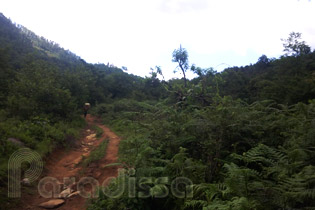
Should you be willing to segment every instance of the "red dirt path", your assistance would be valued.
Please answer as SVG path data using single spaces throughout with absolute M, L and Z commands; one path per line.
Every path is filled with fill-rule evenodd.
M 88 125 L 84 132 L 84 137 L 76 141 L 74 146 L 69 149 L 57 149 L 49 155 L 46 161 L 42 177 L 50 176 L 58 179 L 59 182 L 63 183 L 63 177 L 75 177 L 75 181 L 78 182 L 83 177 L 92 177 L 97 180 L 101 184 L 110 177 L 116 177 L 118 174 L 118 167 L 114 166 L 103 168 L 105 165 L 117 162 L 120 138 L 107 127 L 99 123 L 98 119 L 87 114 L 86 122 L 87 120 Z M 41 197 L 37 190 L 37 186 L 34 186 L 32 190 L 33 194 L 22 193 L 22 205 L 16 209 L 38 210 L 43 208 L 38 207 L 39 203 L 45 202 L 51 199 Z M 109 139 L 105 157 L 100 160 L 95 162 L 84 168 L 80 164 L 82 156 L 88 156 L 90 152 L 98 146 L 101 142 Z M 59 210 L 82 210 L 86 209 L 86 201 L 88 200 L 78 195 L 66 199 L 66 203 L 57 208 Z M 94 135 L 93 131 L 89 131 L 92 125 L 96 125 L 102 129 L 103 129 L 103 135 L 100 139 L 90 138 Z

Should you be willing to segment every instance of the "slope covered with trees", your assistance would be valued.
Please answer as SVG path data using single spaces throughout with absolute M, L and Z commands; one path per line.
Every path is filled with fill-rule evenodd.
M 111 65 L 97 64 L 89 64 L 74 54 L 60 47 L 55 43 L 38 36 L 24 27 L 13 23 L 0 13 L 0 161 L 0 185 L 2 190 L 7 187 L 7 161 L 10 156 L 21 144 L 37 151 L 44 156 L 58 146 L 70 146 L 79 134 L 79 130 L 84 124 L 84 120 L 80 117 L 84 103 L 89 102 L 93 106 L 98 103 L 102 103 L 125 98 L 135 98 L 140 100 L 159 97 L 152 94 L 156 84 L 151 84 L 151 81 L 126 73 L 121 69 Z M 2 203 L 6 203 L 7 191 L 1 191 Z
M 161 82 L 169 96 L 157 102 L 144 102 L 133 100 L 121 100 L 98 105 L 94 112 L 103 117 L 105 123 L 109 124 L 124 137 L 120 147 L 120 161 L 125 170 L 105 191 L 99 191 L 99 198 L 92 200 L 89 209 L 293 209 L 311 209 L 315 208 L 314 171 L 315 103 L 314 98 L 315 82 L 314 78 L 315 68 L 315 55 L 305 43 L 294 40 L 302 47 L 291 54 L 287 54 L 278 59 L 270 59 L 264 55 L 253 65 L 229 68 L 219 73 L 210 68 L 204 69 L 194 66 L 190 67 L 198 76 L 190 81 L 185 79 Z M 173 52 L 173 61 L 183 65 L 188 63 L 188 55 L 186 50 L 181 47 Z M 188 178 L 175 188 L 184 194 L 174 192 L 174 181 L 179 177 Z M 288 46 L 285 40 L 285 50 L 298 49 L 295 45 Z M 120 195 L 116 190 L 122 186 L 126 186 Z M 135 188 L 130 185 L 130 180 L 136 180 Z M 294 32 L 289 38 L 298 38 Z M 189 188 L 185 188 L 185 184 L 192 184 Z
M 0 178 L 1 189 L 7 186 L 7 159 L 19 147 L 9 139 L 15 138 L 26 146 L 39 152 L 44 156 L 58 146 L 69 146 L 79 134 L 79 129 L 85 124 L 81 117 L 83 103 L 91 102 L 94 114 L 102 117 L 103 121 L 123 137 L 120 147 L 120 163 L 125 170 L 104 192 L 101 188 L 98 198 L 90 200 L 89 209 L 310 209 L 315 208 L 314 198 L 315 144 L 315 52 L 301 40 L 300 33 L 291 33 L 288 39 L 283 40 L 286 54 L 276 59 L 262 55 L 255 64 L 243 67 L 232 67 L 218 73 L 212 68 L 205 69 L 188 65 L 188 52 L 181 47 L 170 54 L 170 60 L 177 62 L 182 73 L 191 70 L 198 76 L 190 80 L 186 78 L 166 81 L 157 78 L 163 72 L 159 66 L 152 70 L 151 76 L 144 78 L 128 74 L 119 68 L 102 64 L 89 64 L 74 54 L 20 26 L 0 15 Z M 108 195 L 123 183 L 126 188 L 115 199 Z M 172 191 L 178 177 L 185 177 L 185 183 L 194 183 L 187 188 L 182 183 L 175 187 L 178 191 Z M 9 204 L 4 191 L 1 203 Z M 134 187 L 129 183 L 134 181 Z

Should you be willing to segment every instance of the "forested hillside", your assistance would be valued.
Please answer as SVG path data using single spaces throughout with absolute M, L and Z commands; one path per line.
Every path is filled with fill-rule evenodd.
M 133 98 L 139 100 L 158 98 L 162 93 L 150 94 L 156 91 L 150 80 L 125 73 L 121 69 L 111 65 L 97 64 L 89 64 L 74 54 L 61 48 L 55 43 L 37 35 L 22 26 L 14 24 L 0 13 L 0 158 L 1 162 L 0 169 L 0 184 L 2 190 L 7 188 L 7 162 L 10 155 L 22 145 L 35 150 L 44 156 L 52 151 L 55 147 L 66 146 L 71 146 L 75 138 L 78 138 L 80 128 L 84 126 L 84 120 L 79 116 L 83 114 L 83 104 L 88 101 L 93 106 L 98 103 L 106 103 L 124 98 Z M 6 200 L 7 191 L 1 190 L 1 199 Z
M 81 116 L 83 104 L 89 101 L 93 106 L 93 114 L 101 117 L 104 124 L 108 125 L 123 137 L 119 149 L 120 164 L 125 170 L 104 192 L 100 189 L 98 198 L 90 200 L 88 209 L 315 209 L 315 51 L 302 41 L 299 33 L 291 33 L 288 39 L 283 41 L 286 54 L 277 59 L 262 55 L 256 63 L 243 67 L 233 67 L 217 73 L 213 68 L 204 69 L 188 65 L 188 52 L 181 47 L 173 52 L 173 61 L 179 64 L 179 70 L 183 72 L 192 71 L 196 72 L 196 77 L 190 80 L 186 78 L 166 81 L 157 78 L 163 71 L 158 67 L 152 69 L 151 76 L 144 78 L 128 74 L 119 68 L 102 64 L 90 64 L 74 54 L 20 26 L 14 24 L 0 13 L 0 185 L 2 189 L 7 188 L 7 162 L 10 155 L 22 144 L 37 151 L 44 157 L 55 148 L 70 146 L 85 123 Z M 114 198 L 108 195 L 108 191 L 115 191 L 124 182 L 126 190 Z M 177 182 L 172 181 L 179 177 L 185 177 L 185 183 L 192 184 L 187 189 L 182 183 L 177 186 L 178 191 L 172 191 Z M 1 191 L 1 203 L 10 204 L 5 191 Z M 130 180 L 134 180 L 135 187 L 131 187 Z

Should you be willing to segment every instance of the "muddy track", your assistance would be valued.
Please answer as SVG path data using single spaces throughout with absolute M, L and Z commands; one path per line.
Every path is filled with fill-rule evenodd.
M 120 138 L 108 128 L 100 123 L 97 118 L 87 115 L 86 120 L 88 124 L 83 134 L 82 138 L 77 140 L 73 146 L 69 149 L 57 149 L 48 156 L 44 167 L 44 171 L 42 174 L 42 178 L 47 177 L 52 177 L 57 179 L 60 186 L 61 192 L 67 186 L 74 192 L 78 191 L 77 184 L 83 177 L 91 177 L 96 180 L 101 184 L 105 182 L 105 184 L 110 177 L 116 177 L 118 173 L 118 166 L 104 167 L 106 165 L 117 162 Z M 22 193 L 22 205 L 17 208 L 18 209 L 38 210 L 43 208 L 39 207 L 38 205 L 44 202 L 54 199 L 55 198 L 44 198 L 38 193 L 37 185 L 30 188 L 28 193 Z M 65 199 L 65 203 L 56 209 L 61 210 L 82 210 L 86 209 L 86 205 L 87 199 L 79 195 L 75 195 Z M 102 141 L 108 141 L 105 157 L 100 160 L 93 162 L 86 167 L 82 167 L 82 161 L 89 156 L 91 151 L 101 144 Z M 90 128 L 95 124 L 103 130 L 103 134 L 100 138 L 96 139 L 94 132 Z M 72 184 L 64 183 L 64 177 L 70 177 L 75 180 L 76 183 Z M 52 186 L 48 184 L 44 187 L 47 191 L 52 190 Z M 90 191 L 92 186 L 88 184 L 85 187 L 85 191 Z

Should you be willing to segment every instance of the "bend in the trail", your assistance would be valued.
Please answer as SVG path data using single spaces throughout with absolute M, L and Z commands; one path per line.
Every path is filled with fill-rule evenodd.
M 84 132 L 84 137 L 76 141 L 73 147 L 69 149 L 57 149 L 48 156 L 46 162 L 43 173 L 41 178 L 48 177 L 52 177 L 57 179 L 61 190 L 66 189 L 72 192 L 76 192 L 72 197 L 64 198 L 59 202 L 65 202 L 56 209 L 60 210 L 81 210 L 86 209 L 86 203 L 87 199 L 78 194 L 77 183 L 84 177 L 88 177 L 97 180 L 100 185 L 111 177 L 116 177 L 118 174 L 118 167 L 116 166 L 108 167 L 104 168 L 105 165 L 117 162 L 120 138 L 107 127 L 99 123 L 98 119 L 89 115 L 88 114 L 86 120 L 88 124 Z M 33 194 L 22 193 L 22 205 L 17 209 L 26 209 L 31 210 L 44 209 L 38 205 L 55 199 L 57 198 L 45 198 L 40 195 L 37 189 L 33 189 Z M 93 150 L 103 142 L 101 141 L 109 141 L 106 150 L 106 155 L 100 160 L 93 162 L 86 167 L 81 166 L 82 160 L 88 157 Z M 96 134 L 90 129 L 95 124 L 103 130 L 102 138 L 96 139 Z M 64 183 L 64 178 L 71 178 L 67 180 L 75 180 L 75 183 Z M 52 185 L 47 184 L 45 190 L 52 190 Z M 91 185 L 87 185 L 84 190 L 88 191 L 91 190 Z

